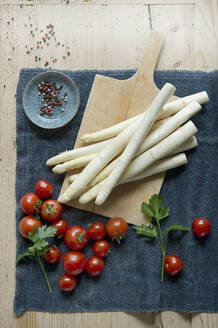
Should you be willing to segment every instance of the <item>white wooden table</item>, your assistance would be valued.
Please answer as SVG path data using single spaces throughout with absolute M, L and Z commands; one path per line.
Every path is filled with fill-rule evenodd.
M 1 211 L 0 230 L 1 234 L 0 243 L 0 328 L 16 327 L 29 328 L 65 328 L 69 327 L 82 328 L 161 327 L 191 327 L 195 328 L 218 327 L 218 314 L 183 314 L 170 311 L 158 313 L 142 314 L 117 312 L 107 313 L 93 313 L 57 314 L 29 312 L 17 319 L 13 313 L 13 303 L 15 283 L 15 175 L 16 153 L 15 116 L 16 111 L 15 96 L 20 67 L 44 67 L 45 62 L 49 61 L 48 67 L 63 69 L 123 69 L 136 68 L 141 59 L 150 30 L 159 30 L 164 32 L 166 38 L 157 69 L 192 69 L 208 71 L 218 68 L 218 25 L 217 21 L 218 9 L 218 0 L 158 0 L 83 0 L 51 0 L 0 0 L 0 119 L 1 142 L 0 156 L 1 191 L 0 204 Z M 49 30 L 45 27 L 50 23 L 54 25 L 56 41 L 52 38 L 44 43 L 41 37 Z M 70 57 L 66 54 L 70 50 Z

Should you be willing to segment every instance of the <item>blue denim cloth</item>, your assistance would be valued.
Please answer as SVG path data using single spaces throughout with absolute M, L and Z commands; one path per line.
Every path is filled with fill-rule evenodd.
M 193 120 L 199 130 L 197 135 L 199 147 L 188 152 L 188 165 L 169 171 L 166 176 L 161 192 L 165 205 L 171 207 L 170 215 L 163 224 L 164 229 L 175 222 L 191 227 L 191 223 L 194 218 L 200 216 L 208 217 L 211 221 L 212 229 L 211 233 L 206 240 L 197 240 L 193 235 L 192 231 L 183 235 L 172 235 L 169 241 L 167 254 L 176 254 L 181 257 L 184 267 L 182 272 L 178 277 L 172 278 L 165 276 L 164 282 L 160 283 L 161 253 L 157 243 L 138 237 L 130 224 L 127 239 L 118 247 L 111 245 L 112 254 L 105 260 L 105 268 L 102 275 L 98 278 L 93 278 L 83 274 L 79 279 L 78 286 L 73 292 L 66 295 L 58 289 L 57 282 L 60 275 L 64 273 L 61 262 L 54 266 L 45 265 L 54 293 L 50 296 L 39 265 L 30 259 L 25 260 L 16 266 L 16 288 L 14 310 L 17 315 L 21 314 L 27 310 L 33 310 L 54 312 L 89 311 L 110 311 L 114 310 L 148 312 L 168 309 L 189 312 L 218 312 L 218 306 L 218 220 L 217 215 L 218 193 L 217 187 L 218 181 L 217 173 L 218 161 L 218 71 L 207 73 L 196 71 L 156 71 L 155 76 L 156 84 L 160 89 L 167 81 L 172 83 L 177 87 L 177 96 L 184 96 L 204 90 L 208 92 L 210 99 L 209 104 L 204 105 L 202 111 Z M 18 234 L 18 223 L 23 214 L 19 206 L 19 201 L 23 194 L 30 191 L 34 191 L 34 184 L 39 179 L 44 178 L 55 186 L 54 199 L 58 196 L 64 177 L 52 173 L 51 168 L 45 167 L 45 161 L 50 157 L 67 149 L 71 149 L 75 141 L 83 115 L 95 74 L 98 73 L 120 79 L 129 78 L 134 72 L 133 70 L 123 71 L 63 71 L 74 80 L 79 89 L 81 97 L 81 105 L 78 114 L 68 125 L 56 131 L 46 131 L 35 126 L 26 118 L 22 106 L 22 93 L 28 81 L 43 69 L 21 69 L 17 91 L 17 150 L 16 193 L 17 207 L 16 211 L 17 237 L 17 254 L 23 253 L 28 243 Z M 64 207 L 63 218 L 67 220 L 69 225 L 80 224 L 86 227 L 88 223 L 97 219 L 106 223 L 108 219 L 68 207 Z M 63 241 L 57 241 L 63 254 L 68 250 Z M 92 255 L 91 242 L 84 252 L 87 257 Z

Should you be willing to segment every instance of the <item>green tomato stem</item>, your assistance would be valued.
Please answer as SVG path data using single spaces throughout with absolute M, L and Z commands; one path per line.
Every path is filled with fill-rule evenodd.
M 47 284 L 50 294 L 54 293 L 53 292 L 48 279 L 46 272 L 44 268 L 43 262 L 42 261 L 40 257 L 41 256 L 35 255 L 36 258 L 42 270 Z

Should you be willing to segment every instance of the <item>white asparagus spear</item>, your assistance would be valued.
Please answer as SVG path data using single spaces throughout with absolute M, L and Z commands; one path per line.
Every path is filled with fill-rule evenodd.
M 78 158 L 82 156 L 84 156 L 94 154 L 98 152 L 103 149 L 106 145 L 110 143 L 113 139 L 109 139 L 111 140 L 105 140 L 92 145 L 87 146 L 78 148 L 68 151 L 66 151 L 48 159 L 46 163 L 47 166 L 51 166 L 67 161 Z
M 167 136 L 174 131 L 180 126 L 187 121 L 193 116 L 198 113 L 201 109 L 202 108 L 200 104 L 196 102 L 192 102 L 186 106 L 178 112 L 172 116 L 158 129 L 152 132 L 150 135 L 146 137 L 143 143 L 136 154 L 135 158 L 136 157 L 143 153 L 157 143 L 162 140 Z
M 192 136 L 186 141 L 181 145 L 179 146 L 170 153 L 169 155 L 175 155 L 185 151 L 190 150 L 197 147 L 198 146 L 198 142 L 196 137 L 194 135 Z
M 52 170 L 54 173 L 59 174 L 70 171 L 71 170 L 79 168 L 84 167 L 95 157 L 97 156 L 97 152 L 96 154 L 92 154 L 84 156 L 79 157 L 70 161 L 67 161 L 63 163 L 56 165 Z M 165 123 L 170 118 L 165 118 L 154 123 L 154 124 L 149 132 L 156 130 L 154 129 L 159 129 L 159 127 Z
M 159 118 L 160 119 L 173 115 L 176 113 L 185 106 L 192 102 L 198 102 L 199 104 L 203 104 L 209 101 L 209 99 L 208 95 L 206 91 L 203 91 L 198 93 L 181 98 L 169 103 L 164 106 L 163 111 L 160 115 Z
M 162 108 L 171 95 L 175 92 L 176 88 L 170 83 L 166 83 L 154 99 L 149 107 L 145 112 L 136 131 L 130 140 L 123 152 L 120 156 L 118 161 L 115 167 L 111 173 L 105 181 L 102 187 L 97 196 L 95 203 L 100 206 L 105 202 L 109 195 L 120 179 L 120 178 L 131 161 L 135 156 L 142 142 L 154 123 L 160 112 Z
M 143 114 L 140 114 L 136 116 L 105 129 L 92 133 L 88 133 L 83 135 L 80 139 L 85 143 L 91 143 L 102 140 L 108 139 L 113 137 L 120 133 L 124 129 L 131 124 L 141 118 Z M 170 116 L 174 114 L 188 104 L 193 101 L 195 101 L 201 104 L 208 102 L 209 100 L 206 90 L 198 93 L 178 99 L 167 104 L 165 104 L 159 117 L 157 118 L 160 119 L 165 118 Z
M 196 137 L 194 136 L 192 136 L 185 142 L 180 146 L 177 148 L 170 154 L 168 155 L 173 155 L 178 154 L 183 152 L 194 148 L 197 147 L 198 143 Z M 77 178 L 79 174 L 74 174 L 69 177 L 70 182 L 72 182 Z M 95 184 L 92 184 L 92 183 L 95 179 L 92 180 L 89 185 L 90 187 L 95 185 L 101 181 L 105 179 L 103 177 L 102 180 L 97 181 Z M 107 177 L 106 175 L 105 178 Z
M 201 108 L 199 104 L 195 102 L 188 105 L 176 114 L 169 118 L 166 118 L 155 122 L 150 131 L 152 131 L 148 135 L 138 151 L 137 156 L 149 148 L 153 144 L 154 144 L 161 139 L 160 136 L 165 136 L 171 132 L 172 132 L 172 126 L 176 128 L 183 123 L 192 116 L 196 114 Z M 86 166 L 97 154 L 93 154 L 91 155 L 83 156 L 71 161 L 69 161 L 63 164 L 58 165 L 53 168 L 53 172 L 57 173 L 61 173 L 69 171 L 74 168 L 78 168 Z M 94 186 L 97 183 L 103 180 L 110 174 L 112 170 L 115 166 L 117 159 L 116 159 L 109 164 L 90 182 L 90 186 Z M 75 175 L 73 180 L 79 175 Z M 158 134 L 159 138 L 157 140 L 156 137 Z M 178 154 L 181 151 L 177 151 Z
M 183 143 L 190 138 L 193 134 L 197 132 L 197 129 L 193 123 L 190 121 L 185 124 L 185 125 L 181 127 L 166 138 L 133 160 L 127 168 L 122 177 L 121 180 L 129 179 L 139 174 L 143 171 L 148 167 L 158 160 L 163 158 L 167 156 L 174 151 Z M 102 188 L 102 183 L 101 186 Z
M 83 135 L 80 139 L 82 141 L 86 144 L 96 142 L 99 140 L 102 140 L 109 139 L 117 135 L 121 132 L 127 127 L 131 125 L 133 123 L 139 122 L 143 115 L 143 113 L 128 119 L 117 124 L 104 129 L 93 133 L 88 133 Z M 170 117 L 166 115 L 164 118 Z M 162 118 L 158 119 L 158 121 L 162 120 Z M 90 135 L 90 139 L 89 141 L 89 137 Z
M 102 140 L 109 139 L 117 135 L 134 122 L 135 122 L 141 119 L 143 114 L 140 114 L 131 118 L 109 127 L 92 133 L 87 133 L 81 136 L 80 139 L 82 141 L 86 144 L 92 143 L 98 141 L 98 140 Z
M 136 157 L 143 153 L 148 149 L 163 139 L 172 132 L 189 119 L 194 115 L 201 110 L 201 106 L 196 102 L 192 102 L 171 117 L 167 119 L 167 121 L 159 127 L 159 129 L 154 130 L 152 133 L 147 136 L 142 144 L 138 150 L 136 155 L 134 156 Z M 91 181 L 90 185 L 94 185 L 100 181 L 101 181 L 107 177 L 117 165 L 120 157 L 119 157 L 114 160 L 107 166 Z
M 149 166 L 158 160 L 166 157 L 169 153 L 173 151 L 190 137 L 197 132 L 197 128 L 195 126 L 192 121 L 188 121 L 188 122 L 170 135 L 154 146 L 133 160 L 127 168 L 122 177 L 122 179 L 131 178 L 135 176 L 144 170 Z M 95 204 L 98 205 L 99 203 L 96 198 Z
M 70 200 L 75 198 L 80 195 L 89 183 L 107 164 L 123 150 L 137 128 L 137 125 L 133 124 L 123 131 L 116 137 L 98 153 L 96 157 L 86 166 L 82 172 L 77 178 L 67 189 L 59 198 L 58 201 L 62 203 L 66 203 Z
M 105 140 L 92 145 L 87 146 L 74 149 L 70 151 L 66 151 L 51 158 L 47 160 L 46 165 L 49 166 L 55 165 L 66 161 L 74 159 L 79 157 L 88 155 L 93 154 L 98 152 L 105 147 L 105 145 L 109 143 L 112 139 L 110 140 Z M 181 101 L 185 102 L 195 100 L 199 103 L 202 104 L 208 101 L 209 99 L 207 93 L 204 91 L 199 93 L 185 97 L 175 101 L 169 103 L 165 105 L 163 110 L 165 114 L 158 118 L 166 117 L 173 114 L 174 110 L 173 103 L 176 103 L 176 111 L 178 111 L 181 105 Z M 128 121 L 127 125 L 121 125 L 122 128 L 120 130 L 118 129 L 116 133 L 112 135 L 108 135 L 107 138 L 110 138 L 122 131 L 128 124 L 129 125 L 134 122 L 136 123 L 138 117 L 139 119 L 144 114 L 140 114 L 128 120 L 122 122 L 116 125 L 109 128 L 108 129 L 112 129 L 120 124 Z M 105 130 L 100 130 L 102 131 L 107 130 L 107 129 L 103 129 Z
M 178 155 L 177 155 L 164 159 L 158 161 L 149 167 L 144 171 L 138 175 L 129 179 L 124 180 L 126 181 L 120 180 L 117 185 L 124 183 L 140 180 L 164 171 L 183 165 L 187 163 L 187 159 L 185 154 L 183 153 Z M 86 192 L 80 196 L 79 201 L 80 204 L 85 204 L 95 199 L 101 188 L 104 182 L 105 181 L 101 181 L 93 187 Z
M 185 153 L 180 153 L 170 157 L 160 160 L 156 162 L 150 166 L 144 171 L 134 177 L 124 180 L 123 179 L 123 183 L 126 183 L 140 180 L 158 173 L 167 171 L 167 170 L 178 167 L 182 165 L 184 165 L 188 163 L 187 157 L 186 157 Z
M 76 177 L 77 179 L 80 173 L 78 174 L 74 174 L 69 176 L 69 180 L 71 183 L 76 180 Z
M 85 167 L 93 158 L 97 156 L 98 151 L 94 154 L 95 153 L 88 155 L 84 155 L 74 159 L 65 161 L 63 163 L 59 164 L 56 165 L 52 170 L 54 173 L 59 174 L 70 171 L 74 169 Z M 170 118 L 164 118 L 164 119 L 157 121 L 154 124 L 149 132 L 150 133 L 157 129 L 166 122 Z M 81 148 L 79 148 L 80 150 L 81 152 Z M 112 138 L 111 141 L 113 140 Z
M 127 168 L 122 177 L 123 179 L 130 178 L 138 174 L 143 171 L 147 167 L 158 160 L 163 158 L 167 156 L 168 154 L 173 152 L 178 147 L 186 141 L 193 135 L 197 132 L 197 128 L 192 121 L 189 121 L 179 128 L 167 137 L 151 148 L 133 160 Z
M 121 179 L 119 183 L 123 183 L 123 181 L 131 179 L 145 171 L 149 166 L 153 164 L 160 159 L 162 159 L 177 149 L 188 140 L 197 132 L 197 128 L 195 126 L 192 121 L 188 121 L 185 125 L 181 127 L 159 143 L 139 156 L 131 162 Z M 88 202 L 96 197 L 99 191 L 104 183 L 104 179 L 88 191 L 79 198 L 79 202 L 83 204 Z M 100 185 L 100 187 L 97 186 Z
M 67 161 L 61 164 L 56 165 L 52 170 L 54 173 L 59 174 L 72 170 L 78 168 L 85 167 L 91 160 L 97 156 L 97 154 L 92 154 L 85 156 L 74 159 L 70 161 Z

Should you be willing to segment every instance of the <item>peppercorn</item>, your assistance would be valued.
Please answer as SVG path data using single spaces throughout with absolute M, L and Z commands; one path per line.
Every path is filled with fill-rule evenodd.
M 67 93 L 64 93 L 64 96 L 60 97 L 59 96 L 60 91 L 63 89 L 63 85 L 57 86 L 55 82 L 49 81 L 51 82 L 45 81 L 40 82 L 37 86 L 39 92 L 38 94 L 42 96 L 41 101 L 41 105 L 40 110 L 41 114 L 39 115 L 52 115 L 54 110 L 52 109 L 55 107 L 62 112 L 64 111 L 63 105 L 63 101 L 65 102 L 67 98 Z

